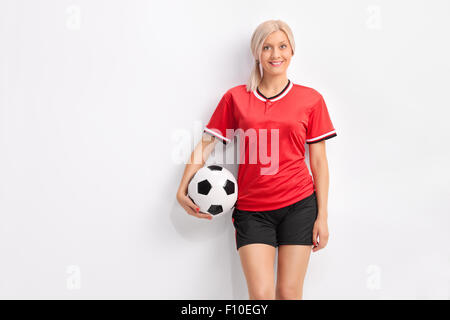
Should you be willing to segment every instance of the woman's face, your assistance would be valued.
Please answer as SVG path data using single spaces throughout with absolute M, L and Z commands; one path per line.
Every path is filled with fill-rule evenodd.
M 283 31 L 277 30 L 279 31 L 272 32 L 266 39 L 263 45 L 261 53 L 261 63 L 264 73 L 264 74 L 277 75 L 281 74 L 286 73 L 288 67 L 292 56 L 292 49 L 290 45 L 289 41 L 286 35 Z M 277 62 L 281 62 L 281 64 Z

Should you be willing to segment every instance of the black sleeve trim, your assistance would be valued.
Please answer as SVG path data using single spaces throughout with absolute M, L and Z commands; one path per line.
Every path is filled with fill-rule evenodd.
M 222 142 L 222 143 L 226 145 L 228 142 L 225 140 L 220 138 L 205 130 L 204 129 L 204 133 L 206 133 L 217 139 Z
M 305 142 L 308 144 L 318 143 L 318 142 L 332 138 L 337 136 L 337 134 L 335 133 L 331 135 L 323 138 L 322 139 L 311 142 Z

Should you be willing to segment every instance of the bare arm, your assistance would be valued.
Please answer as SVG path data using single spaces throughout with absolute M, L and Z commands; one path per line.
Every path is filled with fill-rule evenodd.
M 186 195 L 189 182 L 196 172 L 203 167 L 206 161 L 209 157 L 216 144 L 219 140 L 215 138 L 208 134 L 204 133 L 201 140 L 194 149 L 191 155 L 188 163 L 186 164 L 182 179 L 181 180 L 177 194 L 177 195 Z
M 191 179 L 199 169 L 201 169 L 210 155 L 216 144 L 219 140 L 211 135 L 204 133 L 201 140 L 194 149 L 186 166 L 176 195 L 177 200 L 187 213 L 191 215 L 199 218 L 212 219 L 212 215 L 208 213 L 203 213 L 199 211 L 199 207 L 187 196 L 188 186 Z
M 325 141 L 321 141 L 321 142 L 310 144 L 309 148 L 310 156 L 310 165 L 314 180 L 314 183 L 316 187 L 317 200 L 318 204 L 318 215 L 317 219 L 323 219 L 327 220 L 328 216 L 328 211 L 327 204 L 328 200 L 329 178 L 328 162 L 326 156 Z
M 323 248 L 327 245 L 329 236 L 327 220 L 328 218 L 328 211 L 327 204 L 328 200 L 329 178 L 328 162 L 326 157 L 325 140 L 321 141 L 321 142 L 310 144 L 309 148 L 310 158 L 310 165 L 314 180 L 314 183 L 316 187 L 316 192 L 318 209 L 318 213 L 313 232 L 314 252 Z M 319 244 L 317 238 L 317 237 L 319 237 Z

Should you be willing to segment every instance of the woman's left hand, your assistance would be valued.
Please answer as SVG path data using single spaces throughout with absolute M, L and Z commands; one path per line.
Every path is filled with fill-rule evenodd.
M 312 251 L 315 252 L 325 247 L 327 244 L 329 236 L 328 228 L 327 219 L 321 218 L 319 217 L 315 222 L 313 229 L 313 243 L 314 245 Z M 318 237 L 319 239 L 321 241 L 318 241 Z

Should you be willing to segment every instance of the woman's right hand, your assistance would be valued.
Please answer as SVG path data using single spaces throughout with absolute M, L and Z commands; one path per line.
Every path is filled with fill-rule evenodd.
M 187 213 L 198 218 L 202 218 L 211 220 L 212 219 L 212 215 L 208 213 L 204 213 L 200 211 L 199 207 L 186 195 L 182 194 L 177 194 L 177 200 Z

